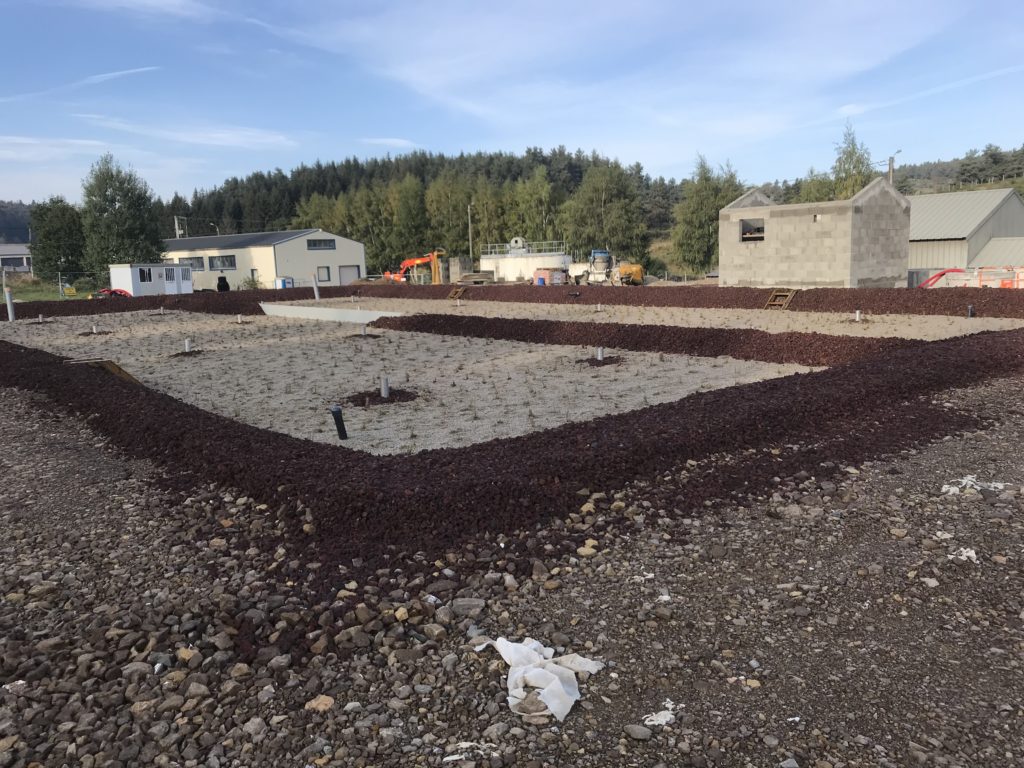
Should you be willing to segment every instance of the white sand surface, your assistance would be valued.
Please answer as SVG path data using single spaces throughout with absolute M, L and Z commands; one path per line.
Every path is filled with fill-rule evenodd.
M 645 324 L 763 330 L 775 333 L 792 331 L 868 337 L 899 337 L 912 339 L 935 340 L 984 331 L 1005 330 L 1024 327 L 1024 320 L 1000 318 L 959 318 L 947 316 L 900 315 L 864 315 L 860 323 L 854 322 L 852 314 L 782 311 L 774 310 L 709 309 L 610 306 L 545 304 L 462 300 L 459 307 L 455 301 L 414 299 L 369 299 L 360 297 L 353 301 L 349 299 L 329 299 L 320 301 L 319 305 L 414 313 L 467 315 L 635 324 Z M 648 290 L 635 288 L 607 290 Z M 311 300 L 296 304 L 316 304 Z
M 494 438 L 520 435 L 572 421 L 581 421 L 679 399 L 691 393 L 810 370 L 800 366 L 607 349 L 606 354 L 622 357 L 621 364 L 593 368 L 580 361 L 592 356 L 592 349 L 383 331 L 377 338 L 363 338 L 357 325 L 249 316 L 241 326 L 233 316 L 138 312 L 87 317 L 59 318 L 40 325 L 28 320 L 0 324 L 0 338 L 74 358 L 99 357 L 114 360 L 144 384 L 207 410 L 261 427 L 325 443 L 339 443 L 327 405 L 378 387 L 380 375 L 388 375 L 392 387 L 416 391 L 417 400 L 367 408 L 345 406 L 343 412 L 350 437 L 345 446 L 377 454 L 403 453 L 432 448 L 469 445 Z M 186 337 L 203 353 L 188 357 L 171 357 L 183 350 Z M 438 311 L 445 303 L 430 302 Z M 100 335 L 89 333 L 95 324 Z

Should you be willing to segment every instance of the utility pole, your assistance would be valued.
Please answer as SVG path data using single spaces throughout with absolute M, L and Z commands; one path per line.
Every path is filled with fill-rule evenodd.
M 893 155 L 889 156 L 888 161 L 888 180 L 891 185 L 894 184 L 894 171 L 895 155 L 899 154 L 902 150 L 897 150 Z
M 174 223 L 176 238 L 180 239 L 183 235 L 186 237 L 188 236 L 187 225 L 187 217 L 176 215 L 174 215 Z M 184 223 L 184 228 L 179 222 L 180 218 Z
M 472 211 L 473 203 L 472 199 L 467 206 L 468 226 L 469 252 L 469 256 L 472 263 L 473 257 L 472 230 Z

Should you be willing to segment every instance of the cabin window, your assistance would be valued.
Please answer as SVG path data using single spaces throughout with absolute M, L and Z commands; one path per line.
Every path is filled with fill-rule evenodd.
M 192 278 L 191 277 L 191 268 L 187 267 L 181 267 L 181 278 L 183 282 L 190 282 Z
M 307 250 L 336 250 L 336 241 L 333 239 L 307 239 Z
M 236 259 L 235 255 L 223 255 L 219 256 L 209 256 L 210 270 L 236 270 Z
M 764 240 L 765 228 L 764 219 L 745 219 L 740 221 L 740 236 L 741 242 L 755 242 Z
M 317 278 L 318 282 L 329 282 L 331 278 L 330 277 L 330 266 L 318 266 L 317 269 Z
M 182 257 L 178 259 L 178 264 L 182 265 L 186 265 L 195 271 L 204 271 L 205 267 L 204 262 L 204 257 L 200 256 L 194 257 Z
M 165 268 L 165 272 L 164 277 L 166 282 L 175 282 L 175 272 L 174 268 Z
M 148 283 L 152 282 L 152 269 L 147 267 L 140 267 L 138 270 L 140 283 Z

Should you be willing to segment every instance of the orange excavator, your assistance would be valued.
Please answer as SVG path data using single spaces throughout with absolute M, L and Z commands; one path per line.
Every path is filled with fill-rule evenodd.
M 442 283 L 441 276 L 441 266 L 438 259 L 446 254 L 445 249 L 438 248 L 433 251 L 420 257 L 407 259 L 400 263 L 399 272 L 384 272 L 383 276 L 386 281 L 403 282 L 407 280 L 407 272 L 416 266 L 429 263 L 431 272 L 431 284 L 438 285 Z

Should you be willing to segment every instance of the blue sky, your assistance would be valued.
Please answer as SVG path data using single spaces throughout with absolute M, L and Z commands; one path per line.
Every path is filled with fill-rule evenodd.
M 521 152 L 529 146 L 593 149 L 627 163 L 640 161 L 651 175 L 689 176 L 699 152 L 715 164 L 730 162 L 747 183 L 790 178 L 830 166 L 847 118 L 878 161 L 901 148 L 901 162 L 947 159 L 990 142 L 1009 148 L 1024 145 L 1024 2 L 964 2 L 946 0 L 733 2 L 719 6 L 666 0 L 469 2 L 461 0 L 355 2 L 300 0 L 0 0 L 4 44 L 0 85 L 0 199 L 39 199 L 58 193 L 76 201 L 90 164 L 107 150 L 139 172 L 160 196 L 214 186 L 230 176 L 314 162 L 393 154 L 415 149 L 446 153 L 498 150 Z

